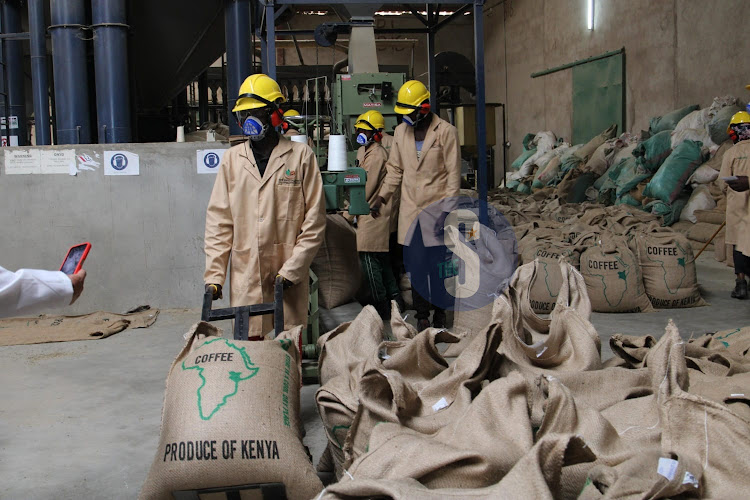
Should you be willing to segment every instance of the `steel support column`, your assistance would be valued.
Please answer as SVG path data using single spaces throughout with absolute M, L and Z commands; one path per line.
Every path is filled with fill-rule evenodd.
M 430 101 L 431 109 L 437 114 L 439 114 L 439 108 L 438 99 L 439 89 L 437 86 L 436 67 L 434 58 L 435 54 L 435 41 L 436 31 L 434 26 L 437 22 L 438 16 L 438 12 L 433 15 L 432 11 L 433 7 L 427 4 L 428 25 L 430 26 L 427 35 L 427 55 L 428 77 L 428 86 L 430 90 Z
M 486 117 L 484 47 L 483 10 L 484 0 L 475 0 L 473 12 L 474 20 L 475 77 L 476 81 L 476 109 L 477 131 L 477 149 L 479 172 L 478 182 L 480 205 L 480 223 L 488 225 L 488 208 L 487 204 L 488 198 L 487 172 Z
M 55 95 L 55 117 L 59 144 L 91 144 L 91 132 L 88 77 L 88 71 L 86 61 L 86 43 L 87 33 L 83 30 L 86 23 L 86 13 L 84 0 L 50 0 L 52 26 L 48 27 L 52 34 L 54 83 Z
M 8 89 L 7 87 L 10 116 L 5 119 L 10 123 L 10 117 L 17 117 L 17 128 L 8 128 L 9 136 L 18 136 L 18 145 L 27 145 L 27 122 L 26 109 L 23 54 L 23 41 L 5 39 L 3 43 L 5 47 L 4 57 L 6 65 Z M 4 33 L 22 33 L 21 23 L 20 2 L 5 0 L 2 4 L 2 21 Z M 5 106 L 3 102 L 0 106 L 0 115 L 5 116 Z
M 275 34 L 275 12 L 273 0 L 266 0 L 265 8 L 266 10 L 266 50 L 265 54 L 267 59 L 267 75 L 275 80 L 276 78 L 276 63 Z
M 201 127 L 205 123 L 210 121 L 209 114 L 208 87 L 208 71 L 206 70 L 199 76 L 198 83 L 199 116 L 200 123 Z
M 30 47 L 33 101 L 35 121 L 35 136 L 37 145 L 51 145 L 50 128 L 49 97 L 49 85 L 47 67 L 46 28 L 44 6 L 44 0 L 28 0 L 28 11 L 30 38 Z
M 251 74 L 250 37 L 251 24 L 250 11 L 250 0 L 226 0 L 225 9 L 225 20 L 227 67 L 227 92 L 224 96 L 224 101 L 227 105 L 227 116 L 231 135 L 241 135 L 242 132 L 233 116 L 232 111 L 235 105 L 241 84 Z
M 94 31 L 95 72 L 98 127 L 98 142 L 103 144 L 131 142 L 131 120 L 129 90 L 128 59 L 127 43 L 128 31 L 125 0 L 92 0 L 92 27 Z

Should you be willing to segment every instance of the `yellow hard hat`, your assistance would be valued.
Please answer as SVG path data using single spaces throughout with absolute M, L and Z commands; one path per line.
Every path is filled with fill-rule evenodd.
M 729 125 L 727 129 L 727 133 L 729 133 L 732 125 L 743 124 L 750 124 L 750 114 L 746 111 L 739 111 L 733 115 L 730 121 Z
M 248 77 L 243 83 L 240 88 L 238 98 L 232 111 L 235 112 L 252 109 L 256 109 L 275 104 L 286 102 L 277 82 L 264 74 L 255 74 Z
M 292 117 L 301 116 L 301 114 L 297 111 L 293 109 L 290 109 L 284 113 L 284 117 Z
M 399 114 L 406 115 L 410 114 L 416 110 L 422 103 L 430 98 L 430 93 L 424 84 L 417 80 L 410 80 L 403 84 L 399 90 L 396 105 L 393 110 Z
M 360 115 L 357 119 L 355 124 L 355 128 L 362 129 L 370 129 L 375 131 L 384 129 L 385 125 L 383 115 L 379 112 L 374 110 L 370 110 Z
M 746 85 L 746 89 L 749 90 L 750 90 L 750 85 Z

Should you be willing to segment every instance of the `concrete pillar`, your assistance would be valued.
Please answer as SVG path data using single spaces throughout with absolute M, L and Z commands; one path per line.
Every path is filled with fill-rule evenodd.
M 94 31 L 95 74 L 96 82 L 96 99 L 98 126 L 98 143 L 122 143 L 131 142 L 132 136 L 129 88 L 128 55 L 127 45 L 128 31 L 126 8 L 126 0 L 92 0 L 92 27 Z
M 86 12 L 84 0 L 50 0 L 51 18 L 50 31 L 52 35 L 54 82 L 55 98 L 55 116 L 58 144 L 90 144 L 92 136 L 88 90 L 88 70 L 86 62 L 86 34 L 82 28 L 86 23 Z

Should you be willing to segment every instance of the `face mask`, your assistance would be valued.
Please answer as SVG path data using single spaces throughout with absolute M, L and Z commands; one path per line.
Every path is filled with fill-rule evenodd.
M 364 132 L 357 134 L 356 142 L 360 145 L 365 146 L 371 142 L 371 141 Z
M 248 116 L 245 121 L 243 125 L 243 134 L 251 139 L 251 140 L 258 141 L 264 138 L 268 130 L 268 126 L 259 119 L 253 116 Z
M 416 121 L 413 120 L 410 115 L 403 115 L 402 117 L 402 121 L 408 125 L 412 127 L 413 127 L 416 125 Z

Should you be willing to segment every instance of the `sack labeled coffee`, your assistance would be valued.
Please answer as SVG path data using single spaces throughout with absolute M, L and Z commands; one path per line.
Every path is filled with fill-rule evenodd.
M 289 499 L 312 499 L 323 488 L 302 445 L 299 411 L 300 385 L 299 352 L 296 347 L 301 328 L 283 333 L 275 340 L 250 342 L 231 340 L 220 336 L 221 331 L 207 323 L 200 322 L 188 334 L 188 340 L 172 365 L 167 379 L 160 437 L 156 455 L 140 495 L 141 499 L 173 499 L 172 492 L 264 483 L 284 483 Z
M 689 242 L 683 235 L 667 229 L 650 232 L 639 233 L 634 237 L 637 244 L 638 260 L 642 270 L 645 290 L 653 306 L 657 309 L 695 307 L 706 305 L 702 298 L 698 289 L 695 264 L 693 260 L 693 251 Z

